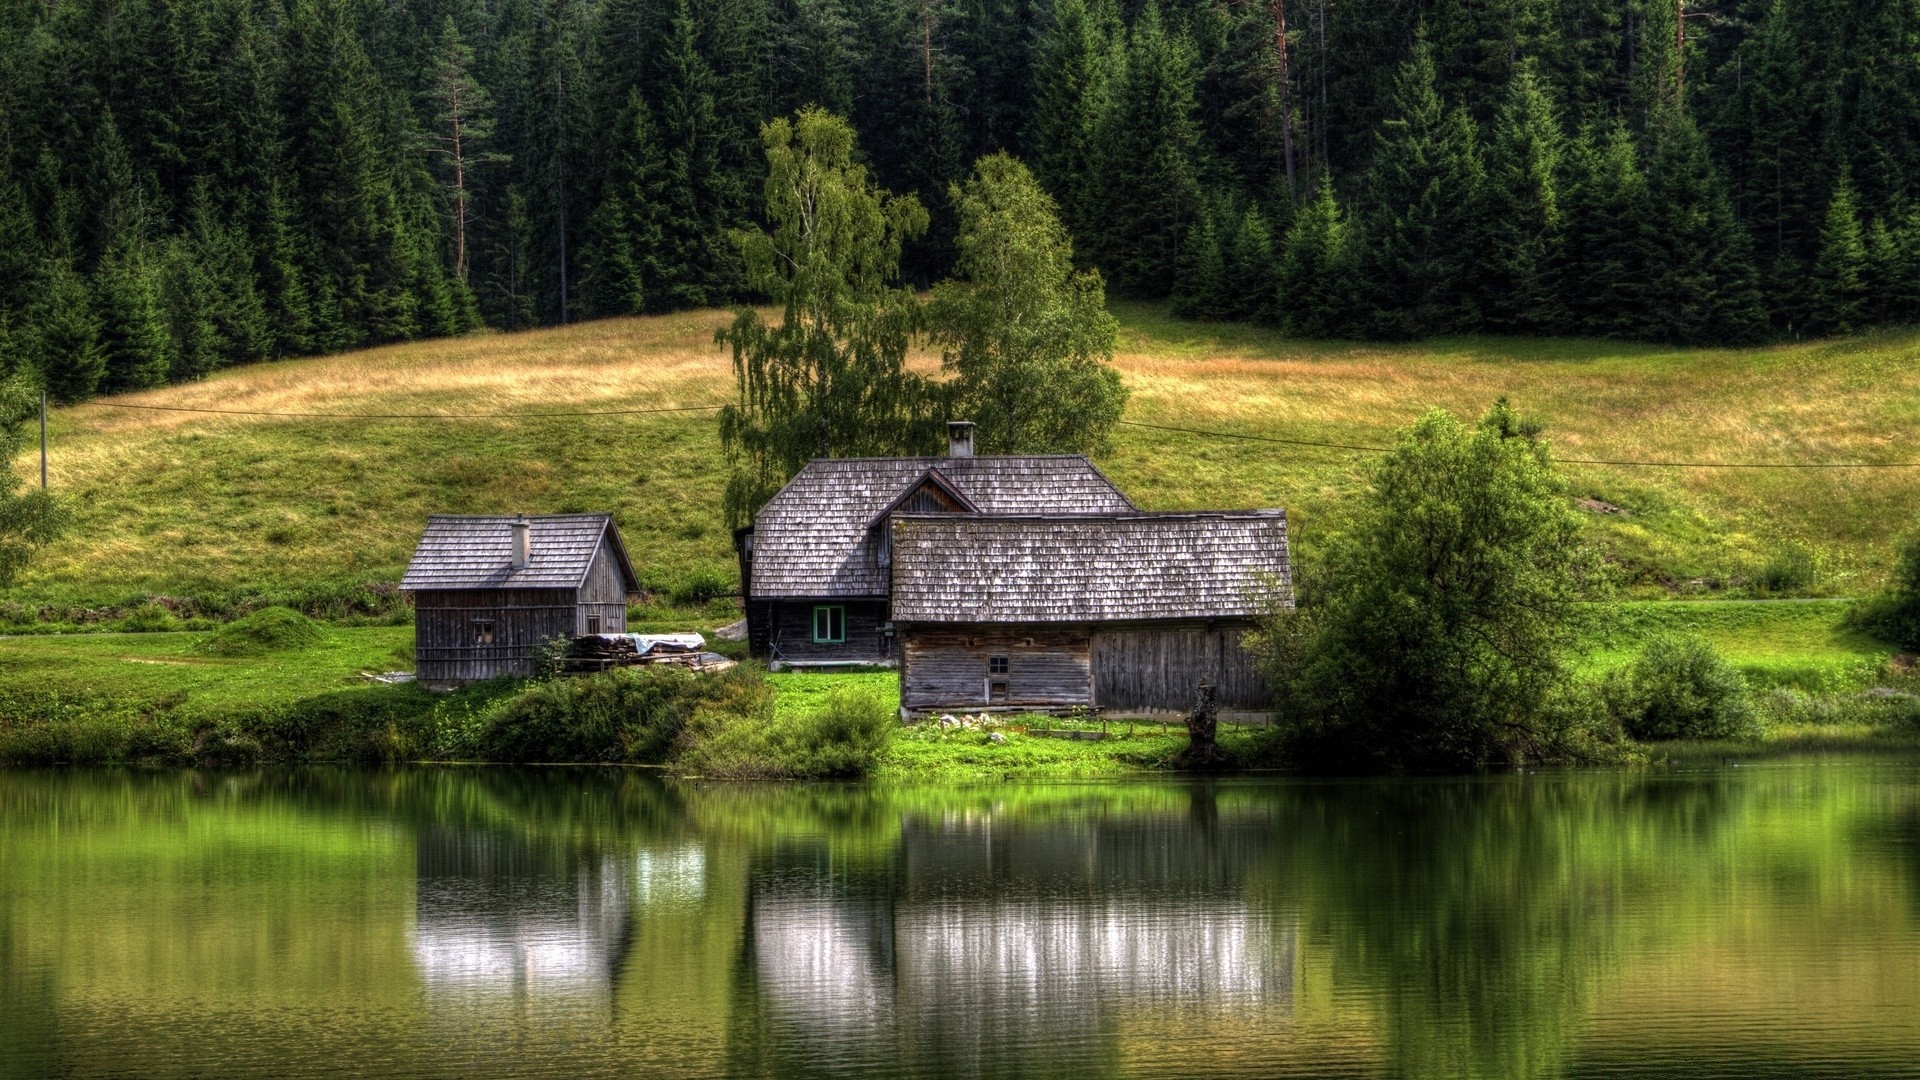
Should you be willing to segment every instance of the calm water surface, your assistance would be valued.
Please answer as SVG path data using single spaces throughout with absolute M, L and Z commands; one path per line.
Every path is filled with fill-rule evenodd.
M 1176 1076 L 1920 1076 L 1920 765 L 1881 761 L 1642 774 L 1592 773 L 1436 781 L 1145 783 L 918 789 L 688 786 L 630 773 L 452 770 L 211 773 L 0 772 L 0 1074 L 8 1076 L 563 1076 L 937 1075 Z

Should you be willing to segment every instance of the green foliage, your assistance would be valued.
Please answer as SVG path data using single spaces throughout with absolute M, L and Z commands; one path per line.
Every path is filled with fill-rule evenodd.
M 588 762 L 661 763 L 696 713 L 720 716 L 765 716 L 771 712 L 771 696 L 757 670 L 742 666 L 716 675 L 696 674 L 680 668 L 646 667 L 616 669 L 602 674 L 551 680 L 536 684 L 492 710 L 478 736 L 476 750 L 490 760 L 510 762 Z
M 854 689 L 835 689 L 819 709 L 775 712 L 769 702 L 761 708 L 736 710 L 706 709 L 695 715 L 681 739 L 676 758 L 680 767 L 697 775 L 743 779 L 854 779 L 872 773 L 890 742 L 899 720 L 880 696 Z
M 1594 586 L 1579 530 L 1546 447 L 1503 401 L 1471 429 L 1440 409 L 1419 420 L 1376 470 L 1357 525 L 1332 544 L 1320 576 L 1305 579 L 1298 611 L 1277 616 L 1261 647 L 1291 752 L 1332 766 L 1447 769 L 1560 756 L 1592 718 L 1570 694 L 1570 657 L 1577 645 L 1582 601 Z
M 588 224 L 589 245 L 582 255 L 582 288 L 586 309 L 596 314 L 637 314 L 649 309 L 649 289 L 664 287 L 671 277 L 661 264 L 664 166 L 649 110 L 637 87 L 629 93 L 610 147 L 604 193 Z
M 269 606 L 256 611 L 223 626 L 202 641 L 199 648 L 208 655 L 233 657 L 258 656 L 273 652 L 303 648 L 318 643 L 322 636 L 319 625 L 301 613 L 285 607 Z
M 1124 58 L 1115 65 L 1109 101 L 1098 123 L 1094 169 L 1097 223 L 1087 238 L 1093 254 L 1119 288 L 1150 295 L 1166 295 L 1175 281 L 1182 239 L 1201 204 L 1200 131 L 1195 119 L 1196 64 L 1193 44 L 1179 28 L 1167 26 L 1158 7 L 1150 3 L 1129 30 Z
M 914 196 L 895 197 L 875 186 L 854 159 L 855 133 L 844 120 L 815 107 L 765 124 L 762 133 L 768 168 L 764 191 L 771 230 L 738 233 L 750 286 L 768 295 L 783 310 L 780 324 L 768 325 L 756 310 L 744 309 L 716 338 L 732 351 L 739 398 L 721 413 L 721 434 L 733 469 L 726 497 L 729 518 L 743 523 L 804 463 L 814 457 L 899 454 L 930 440 L 924 382 L 905 368 L 905 357 L 920 314 L 911 291 L 896 285 L 902 244 L 926 230 L 928 215 Z
M 1696 638 L 1658 638 L 1649 643 L 1633 663 L 1610 674 L 1600 690 L 1610 714 L 1630 737 L 1644 741 L 1683 738 L 1732 738 L 1757 736 L 1760 731 L 1744 679 L 1710 644 Z
M 1908 651 L 1920 653 L 1920 528 L 1915 528 L 1899 540 L 1896 546 L 1894 570 L 1886 590 L 1881 596 L 1861 602 L 1849 617 L 1850 623 Z
M 20 474 L 8 469 L 0 475 L 0 589 L 12 584 L 37 551 L 56 541 L 69 528 L 70 509 L 45 490 L 23 490 Z M 33 438 L 29 429 L 39 409 L 39 390 L 29 372 L 19 371 L 0 379 L 0 461 L 13 462 Z
M 139 633 L 150 633 L 171 631 L 179 628 L 179 621 L 171 610 L 158 602 L 148 601 L 133 609 L 121 620 L 120 627 L 124 632 Z
M 1819 254 L 1813 266 L 1812 307 L 1809 328 L 1819 332 L 1835 334 L 1851 333 L 1867 324 L 1867 280 L 1869 255 L 1858 214 L 1857 201 L 1848 172 L 1842 170 L 1829 201 L 1819 236 Z
M 1003 153 L 980 159 L 973 177 L 950 193 L 960 218 L 956 278 L 935 288 L 927 314 L 933 341 L 942 348 L 950 415 L 976 422 L 980 447 L 990 453 L 1101 452 L 1124 408 L 1127 392 L 1110 365 L 1119 323 L 1106 310 L 1103 283 L 1097 271 L 1074 271 L 1071 242 L 1058 220 L 1053 203 L 1021 163 Z
M 1281 248 L 1278 291 L 1274 304 L 1280 326 L 1294 336 L 1314 338 L 1334 337 L 1351 332 L 1354 303 L 1355 267 L 1349 226 L 1340 209 L 1330 179 L 1323 176 L 1312 199 L 1301 208 Z

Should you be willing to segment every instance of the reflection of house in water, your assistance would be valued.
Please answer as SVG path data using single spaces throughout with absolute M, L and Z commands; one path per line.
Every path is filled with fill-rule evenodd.
M 435 827 L 422 830 L 418 839 L 416 917 L 412 945 L 415 962 L 430 992 L 504 994 L 518 999 L 572 997 L 608 999 L 626 948 L 630 892 L 634 878 L 630 859 L 532 845 L 520 838 Z
M 1244 882 L 1271 831 L 1268 819 L 1198 822 L 1173 816 L 1027 826 L 981 819 L 908 827 L 893 877 L 870 886 L 809 887 L 791 867 L 760 875 L 751 916 L 753 971 L 774 1042 L 831 1040 L 857 1058 L 911 1060 L 933 1072 L 997 1071 L 992 1062 L 1044 1043 L 1058 1050 L 1080 1036 L 1091 1053 L 1118 1016 L 1138 1011 L 1252 1015 L 1283 1013 L 1291 1007 L 1296 933 L 1292 922 L 1244 895 Z

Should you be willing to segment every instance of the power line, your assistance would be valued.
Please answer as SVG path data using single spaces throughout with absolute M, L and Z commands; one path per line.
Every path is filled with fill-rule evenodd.
M 1764 469 L 1843 469 L 1920 468 L 1920 462 L 1889 462 L 1867 463 L 1832 462 L 1767 463 L 1749 462 L 1699 462 L 1591 459 L 1555 457 L 1556 463 L 1628 467 Z M 1283 438 L 1268 436 L 1207 430 L 1120 420 L 1120 425 L 1211 437 L 1308 447 L 1379 453 L 1391 452 L 1391 447 Z
M 725 407 L 719 405 L 607 410 L 540 412 L 428 413 L 337 413 L 262 411 L 197 408 L 178 406 L 146 405 L 95 400 L 84 404 L 110 408 L 215 415 L 289 418 L 434 420 L 567 418 L 656 414 L 717 410 Z

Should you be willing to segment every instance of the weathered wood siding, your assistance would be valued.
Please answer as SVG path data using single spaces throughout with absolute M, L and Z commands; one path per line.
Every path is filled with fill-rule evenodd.
M 600 633 L 624 633 L 626 629 L 627 598 L 625 582 L 610 545 L 603 541 L 586 575 L 580 591 L 575 634 L 589 633 L 588 618 L 593 615 L 600 616 Z
M 770 636 L 768 656 L 775 660 L 796 661 L 846 661 L 879 662 L 893 659 L 892 640 L 881 632 L 887 620 L 887 604 L 883 599 L 856 600 L 776 601 L 768 604 L 767 620 Z M 845 609 L 845 641 L 840 643 L 813 643 L 812 638 L 814 608 L 820 604 L 837 605 Z M 749 630 L 751 635 L 752 625 L 750 612 Z
M 504 589 L 500 590 L 424 590 L 415 594 L 416 626 L 416 673 L 422 683 L 452 683 L 482 680 L 506 675 L 523 676 L 531 675 L 531 653 L 539 643 L 554 636 L 572 636 L 579 618 L 576 589 Z M 475 644 L 475 621 L 493 622 L 492 644 Z
M 910 626 L 901 628 L 902 676 L 902 705 L 910 711 L 994 707 L 1066 707 L 1091 704 L 1090 641 L 1087 627 L 1033 626 Z M 990 673 L 989 661 L 994 656 L 1004 656 L 1009 664 L 1006 674 Z M 990 700 L 990 686 L 997 682 L 1005 682 L 1005 699 Z
M 1185 711 L 1192 708 L 1198 684 L 1204 679 L 1216 688 L 1220 707 L 1234 710 L 1266 708 L 1268 689 L 1240 641 L 1249 628 L 1243 624 L 1223 627 L 1177 626 L 1098 627 L 1091 636 L 1095 703 L 1105 711 Z

